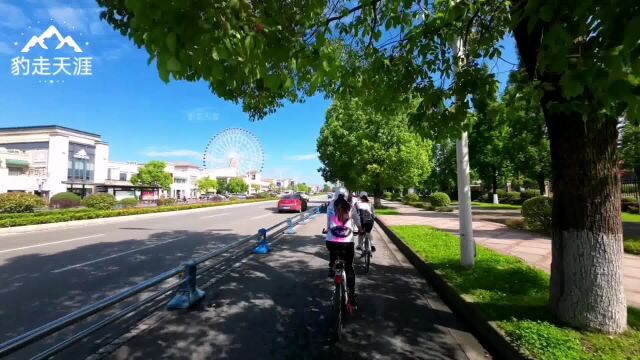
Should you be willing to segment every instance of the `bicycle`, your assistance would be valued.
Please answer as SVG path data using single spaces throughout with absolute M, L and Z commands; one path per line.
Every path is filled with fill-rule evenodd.
M 369 233 L 365 231 L 364 234 L 365 235 L 363 247 L 361 253 L 361 257 L 364 257 L 364 272 L 365 274 L 369 273 L 370 267 L 371 258 L 373 255 L 371 248 L 370 233 Z M 360 235 L 363 232 L 359 232 Z
M 342 337 L 343 325 L 343 319 L 346 314 L 352 315 L 356 308 L 349 302 L 349 297 L 347 288 L 346 265 L 344 258 L 345 250 L 339 250 L 335 252 L 336 258 L 332 269 L 334 276 L 334 291 L 332 297 L 332 325 L 333 335 L 337 341 L 340 341 Z M 323 234 L 326 234 L 327 230 L 323 228 Z

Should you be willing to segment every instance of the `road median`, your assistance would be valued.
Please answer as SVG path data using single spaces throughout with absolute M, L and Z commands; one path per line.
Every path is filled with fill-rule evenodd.
M 242 200 L 226 202 L 199 204 L 180 205 L 140 208 L 105 210 L 69 211 L 54 211 L 46 215 L 24 214 L 24 216 L 8 217 L 4 219 L 0 218 L 0 235 L 21 233 L 46 230 L 60 228 L 64 228 L 80 226 L 92 224 L 102 224 L 123 221 L 135 220 L 172 215 L 175 211 L 186 212 L 202 212 L 217 207 L 244 206 L 260 202 L 264 202 L 275 201 L 275 199 L 253 199 L 251 200 Z

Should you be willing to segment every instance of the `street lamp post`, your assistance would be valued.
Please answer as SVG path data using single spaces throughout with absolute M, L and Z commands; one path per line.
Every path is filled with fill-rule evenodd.
M 470 187 L 469 162 L 468 135 L 466 131 L 463 131 L 462 135 L 456 142 L 457 183 L 458 189 L 459 230 L 461 249 L 461 265 L 465 268 L 473 268 L 475 260 L 475 243 L 473 235 Z M 460 63 L 464 61 L 464 45 L 459 37 L 455 42 L 452 47 L 456 57 Z M 462 101 L 465 99 L 456 99 L 456 101 Z

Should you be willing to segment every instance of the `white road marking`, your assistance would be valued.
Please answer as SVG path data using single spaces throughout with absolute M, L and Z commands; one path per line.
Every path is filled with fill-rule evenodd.
M 263 215 L 262 215 L 250 218 L 250 220 L 253 220 L 262 218 L 267 217 L 273 215 L 271 214 L 265 214 Z
M 56 273 L 87 265 L 102 261 L 124 255 L 146 249 L 178 240 L 185 238 L 187 236 L 180 236 L 180 237 L 169 239 L 164 241 L 134 249 L 119 253 L 108 256 L 90 261 L 74 265 L 69 266 L 64 268 L 53 270 L 50 272 Z
M 222 214 L 217 214 L 206 216 L 199 217 L 201 218 L 199 219 L 204 219 L 216 217 L 230 214 L 228 213 L 220 213 Z
M 9 252 L 21 250 L 33 248 L 45 246 L 58 244 L 63 243 L 76 241 L 81 240 L 98 237 L 104 236 L 104 234 L 97 234 L 93 235 L 63 240 L 52 242 L 46 243 L 27 246 L 10 249 L 2 250 L 0 250 L 0 253 L 4 253 Z

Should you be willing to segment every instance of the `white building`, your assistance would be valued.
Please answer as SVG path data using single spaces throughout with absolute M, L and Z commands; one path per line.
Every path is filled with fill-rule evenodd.
M 198 180 L 207 176 L 223 181 L 239 177 L 251 186 L 249 191 L 253 193 L 252 184 L 259 184 L 262 192 L 269 188 L 269 183 L 262 181 L 260 172 L 253 172 L 241 177 L 237 168 L 233 167 L 211 170 L 204 170 L 193 164 L 185 162 L 168 163 L 166 169 L 172 176 L 173 182 L 169 191 L 152 187 L 132 185 L 131 179 L 143 165 L 135 162 L 125 162 L 109 161 L 109 146 L 102 139 L 100 135 L 55 125 L 22 127 L 0 128 L 0 193 L 16 191 L 34 193 L 47 198 L 57 193 L 69 191 L 77 193 L 82 197 L 97 192 L 105 192 L 113 194 L 118 200 L 129 197 L 139 197 L 143 200 L 153 200 L 159 198 L 196 198 L 200 195 L 198 189 Z
M 96 183 L 103 183 L 106 176 L 109 153 L 109 146 L 102 140 L 100 135 L 59 126 L 50 125 L 48 126 L 39 126 L 0 128 L 0 193 L 15 191 L 35 193 L 47 198 L 56 193 L 68 191 L 76 192 L 81 195 L 86 195 L 94 192 Z

